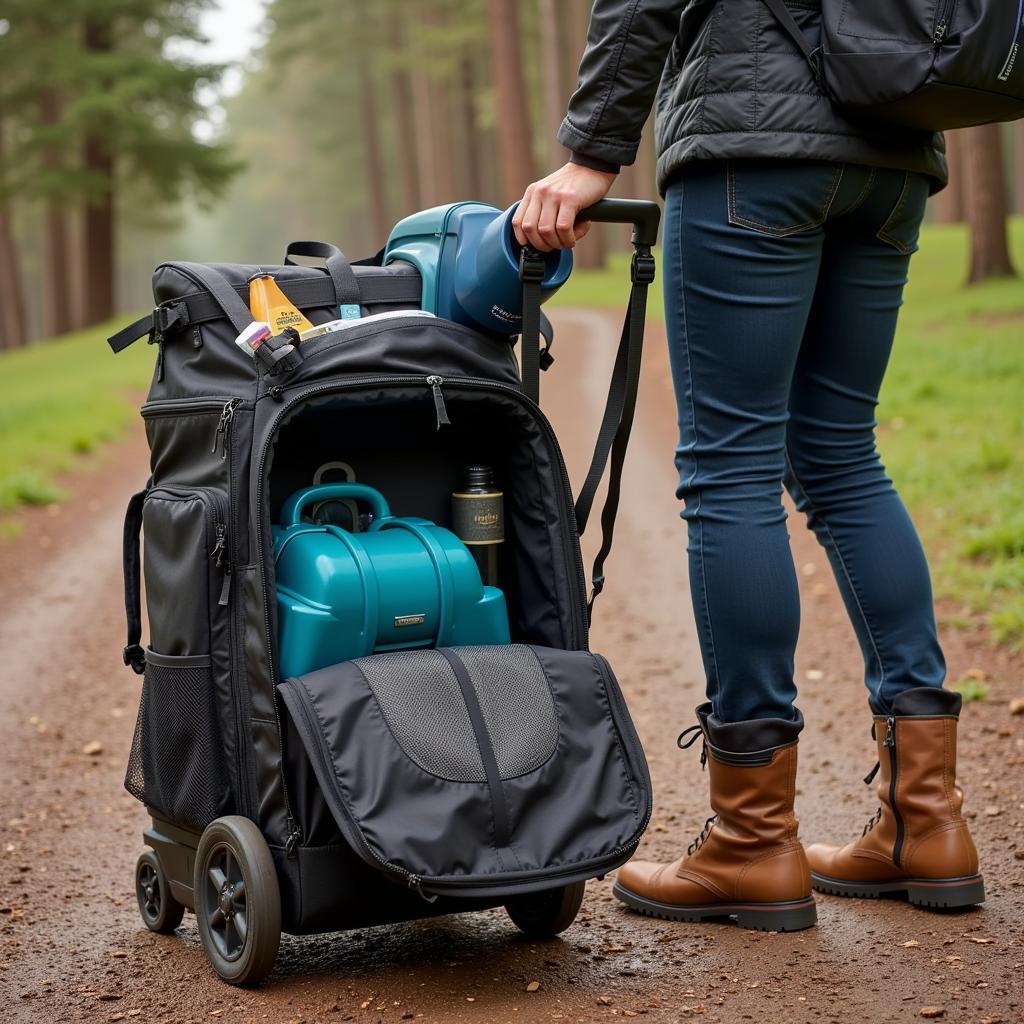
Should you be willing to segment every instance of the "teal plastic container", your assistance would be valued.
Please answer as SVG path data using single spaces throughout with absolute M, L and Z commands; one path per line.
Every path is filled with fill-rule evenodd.
M 279 659 L 281 675 L 286 678 L 377 652 L 424 647 L 505 644 L 511 643 L 505 597 L 500 589 L 482 584 L 477 564 L 465 545 L 450 531 L 422 518 L 392 516 L 383 494 L 365 485 L 341 482 L 307 488 L 291 496 L 282 508 L 282 524 L 274 529 L 273 549 L 277 587 Z M 302 522 L 303 509 L 320 501 L 350 499 L 367 504 L 374 518 L 366 532 L 353 533 L 336 526 Z

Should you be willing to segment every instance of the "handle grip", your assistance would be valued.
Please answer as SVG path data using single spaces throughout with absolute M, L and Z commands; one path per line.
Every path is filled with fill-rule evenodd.
M 386 499 L 379 491 L 366 485 L 357 483 L 335 483 L 311 486 L 293 494 L 285 502 L 282 508 L 281 518 L 285 526 L 301 524 L 301 517 L 305 506 L 315 502 L 338 499 L 351 499 L 365 502 L 370 508 L 376 520 L 392 515 Z
M 656 242 L 661 216 L 661 210 L 658 204 L 650 200 L 624 199 L 613 198 L 603 200 L 577 213 L 577 221 L 589 221 L 607 223 L 624 223 L 633 225 L 632 244 L 636 246 L 653 246 Z

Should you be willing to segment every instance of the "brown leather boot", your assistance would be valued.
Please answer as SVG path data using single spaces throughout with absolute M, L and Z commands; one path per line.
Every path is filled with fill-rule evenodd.
M 894 699 L 891 715 L 876 714 L 874 720 L 880 767 L 878 794 L 882 805 L 857 840 L 842 847 L 814 843 L 807 851 L 815 890 L 842 896 L 877 897 L 884 895 L 908 899 L 914 905 L 931 908 L 952 908 L 973 905 L 985 901 L 983 878 L 978 872 L 977 852 L 961 812 L 963 795 L 956 782 L 957 722 L 962 700 L 959 694 L 934 687 L 920 687 L 903 692 Z
M 804 722 L 798 711 L 796 723 L 773 719 L 724 724 L 715 720 L 709 703 L 697 708 L 699 723 L 689 743 L 682 743 L 691 729 L 680 735 L 680 746 L 689 746 L 701 733 L 705 742 L 701 760 L 709 766 L 711 808 L 716 812 L 682 858 L 668 865 L 634 860 L 619 869 L 613 893 L 631 908 L 652 916 L 689 922 L 728 917 L 744 928 L 785 931 L 808 928 L 816 923 L 816 910 L 807 862 L 798 838 L 794 804 L 798 736 Z

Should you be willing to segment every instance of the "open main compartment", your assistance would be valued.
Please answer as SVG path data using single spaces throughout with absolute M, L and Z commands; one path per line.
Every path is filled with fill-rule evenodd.
M 419 516 L 451 529 L 451 493 L 459 488 L 462 468 L 481 463 L 493 467 L 498 488 L 504 492 L 505 530 L 499 585 L 507 595 L 512 641 L 570 649 L 586 647 L 582 567 L 573 522 L 570 492 L 554 437 L 541 418 L 518 396 L 503 389 L 446 380 L 442 390 L 450 424 L 439 427 L 431 388 L 425 384 L 372 385 L 318 393 L 296 404 L 279 423 L 268 455 L 263 496 L 270 522 L 279 522 L 282 504 L 291 493 L 313 484 L 318 467 L 338 461 L 352 468 L 354 480 L 380 490 L 396 516 Z M 343 479 L 338 473 L 325 477 L 325 482 Z M 273 565 L 265 566 L 273 583 Z

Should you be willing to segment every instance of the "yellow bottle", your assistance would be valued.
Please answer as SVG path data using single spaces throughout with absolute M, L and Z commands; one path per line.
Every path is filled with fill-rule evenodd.
M 299 332 L 309 329 L 313 326 L 284 294 L 270 274 L 255 275 L 249 282 L 249 307 L 255 321 L 269 324 L 274 334 L 278 334 L 286 328 L 292 328 Z

